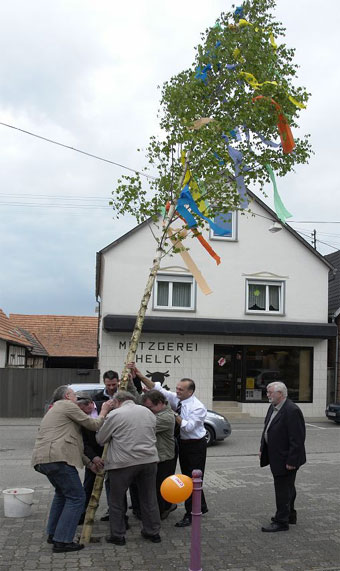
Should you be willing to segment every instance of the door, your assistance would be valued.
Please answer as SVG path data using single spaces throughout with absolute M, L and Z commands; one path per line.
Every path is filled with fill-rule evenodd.
M 241 401 L 242 371 L 242 356 L 243 354 L 242 347 L 230 345 L 214 345 L 214 360 L 213 383 L 213 400 L 234 401 Z

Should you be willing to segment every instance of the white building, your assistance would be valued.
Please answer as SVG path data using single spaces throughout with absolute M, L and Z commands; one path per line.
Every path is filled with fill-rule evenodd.
M 210 409 L 214 401 L 237 402 L 240 409 L 254 416 L 263 416 L 268 407 L 265 386 L 273 380 L 282 380 L 287 384 L 290 397 L 299 403 L 305 415 L 311 417 L 323 416 L 326 402 L 327 368 L 327 340 L 336 335 L 336 326 L 328 323 L 328 275 L 331 265 L 293 230 L 286 226 L 276 233 L 268 231 L 274 221 L 279 222 L 274 213 L 250 192 L 252 214 L 233 213 L 226 238 L 205 234 L 210 244 L 222 259 L 219 266 L 192 234 L 183 242 L 213 291 L 210 295 L 204 295 L 187 269 L 180 255 L 167 256 L 163 259 L 149 306 L 136 358 L 139 368 L 145 373 L 165 372 L 167 384 L 174 389 L 177 380 L 185 376 L 195 379 L 198 396 Z M 156 247 L 149 223 L 143 223 L 97 253 L 97 298 L 100 302 L 99 343 L 99 366 L 102 372 L 108 369 L 122 370 L 129 341 Z

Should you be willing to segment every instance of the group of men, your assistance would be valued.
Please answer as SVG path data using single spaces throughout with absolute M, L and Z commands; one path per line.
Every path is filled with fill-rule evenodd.
M 94 397 L 95 404 L 89 399 L 80 399 L 67 387 L 59 387 L 54 395 L 54 404 L 42 421 L 34 450 L 32 463 L 36 470 L 46 475 L 55 489 L 47 527 L 48 542 L 52 544 L 54 553 L 80 550 L 84 546 L 73 541 L 77 525 L 83 521 L 84 511 L 91 494 L 95 474 L 104 468 L 107 474 L 106 487 L 109 509 L 110 535 L 105 539 L 116 545 L 126 545 L 125 533 L 128 528 L 127 507 L 127 492 L 130 488 L 131 499 L 138 503 L 138 513 L 142 522 L 141 536 L 154 543 L 161 543 L 160 530 L 161 522 L 178 506 L 165 502 L 160 493 L 160 486 L 165 478 L 175 473 L 177 457 L 182 473 L 190 477 L 194 468 L 204 472 L 206 459 L 206 443 L 204 423 L 207 411 L 204 405 L 195 396 L 195 382 L 185 377 L 177 383 L 175 392 L 167 390 L 142 374 L 134 363 L 130 363 L 131 380 L 127 391 L 119 390 L 118 374 L 111 370 L 104 374 L 104 389 Z M 275 382 L 267 386 L 267 394 L 270 404 L 261 440 L 260 455 L 260 466 L 270 465 L 274 478 L 277 510 L 269 525 L 261 528 L 264 533 L 288 530 L 297 520 L 294 504 L 296 495 L 295 480 L 297 470 L 306 461 L 304 448 L 305 428 L 302 412 L 287 396 L 287 389 L 283 383 Z M 185 501 L 185 514 L 175 527 L 191 526 L 192 497 Z M 85 463 L 84 489 L 81 484 L 77 470 Z M 202 514 L 209 512 L 205 496 L 202 490 Z M 101 457 L 104 444 L 108 445 L 105 465 Z M 142 396 L 134 387 L 145 386 Z

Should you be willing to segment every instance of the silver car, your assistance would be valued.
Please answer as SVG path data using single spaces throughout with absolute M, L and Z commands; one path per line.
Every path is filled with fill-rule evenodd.
M 208 409 L 205 422 L 207 446 L 213 445 L 216 441 L 221 441 L 228 437 L 232 432 L 230 423 L 224 416 Z M 95 394 L 104 388 L 104 385 L 99 383 L 85 383 L 81 384 L 71 384 L 70 386 L 76 394 L 80 393 L 84 396 L 88 396 L 93 398 Z

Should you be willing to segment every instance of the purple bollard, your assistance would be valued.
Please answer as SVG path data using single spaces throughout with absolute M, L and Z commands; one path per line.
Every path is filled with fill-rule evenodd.
M 193 470 L 192 475 L 193 482 L 192 503 L 192 516 L 191 539 L 190 564 L 189 571 L 202 571 L 201 562 L 201 518 L 202 514 L 201 509 L 202 476 L 202 470 Z

